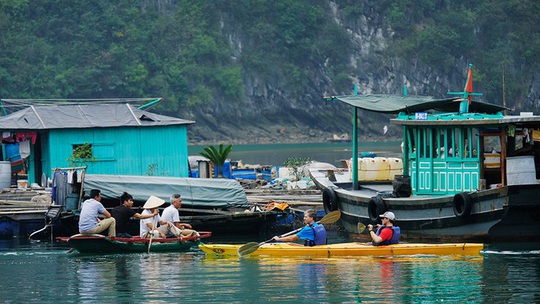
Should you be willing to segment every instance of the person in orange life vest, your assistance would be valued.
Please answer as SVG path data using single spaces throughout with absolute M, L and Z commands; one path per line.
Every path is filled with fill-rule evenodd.
M 272 238 L 276 241 L 287 242 L 292 242 L 299 239 L 304 239 L 304 246 L 326 245 L 326 231 L 323 225 L 315 222 L 316 218 L 316 213 L 314 209 L 309 209 L 304 212 L 304 224 L 306 224 L 301 231 L 296 234 L 289 236 L 281 237 L 275 236 Z
M 375 232 L 373 229 L 373 225 L 369 224 L 368 227 L 369 233 L 372 239 L 372 244 L 375 246 L 384 245 L 395 244 L 399 243 L 400 232 L 400 228 L 394 225 L 396 217 L 395 217 L 394 213 L 388 211 L 378 217 L 382 217 L 382 225 L 377 224 L 377 229 Z

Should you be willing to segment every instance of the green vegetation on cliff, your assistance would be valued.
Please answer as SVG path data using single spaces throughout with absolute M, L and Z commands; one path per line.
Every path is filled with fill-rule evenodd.
M 474 78 L 483 83 L 483 92 L 488 96 L 501 96 L 502 63 L 505 63 L 507 76 L 506 91 L 517 100 L 525 100 L 532 79 L 540 61 L 540 17 L 540 2 L 532 0 L 481 0 L 477 1 L 407 0 L 330 1 L 326 0 L 221 0 L 207 1 L 185 0 L 128 0 L 120 1 L 92 0 L 5 0 L 0 2 L 0 96 L 6 98 L 94 98 L 159 96 L 168 101 L 159 110 L 164 113 L 181 116 L 195 112 L 235 112 L 231 115 L 273 106 L 279 108 L 290 106 L 290 110 L 311 108 L 314 99 L 327 92 L 349 93 L 359 69 L 351 62 L 380 65 L 380 58 L 391 58 L 430 68 L 437 74 L 462 75 L 464 71 L 456 69 L 471 61 L 479 68 Z M 365 48 L 355 36 L 359 30 L 379 29 L 386 48 L 367 55 L 360 55 Z M 272 96 L 260 85 L 268 85 L 281 94 L 281 101 L 273 105 Z

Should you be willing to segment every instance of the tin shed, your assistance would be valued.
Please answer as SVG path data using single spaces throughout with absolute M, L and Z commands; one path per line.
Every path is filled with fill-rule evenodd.
M 85 145 L 90 151 L 92 157 L 84 160 L 76 159 L 87 165 L 87 173 L 123 175 L 187 177 L 189 172 L 187 138 L 187 126 L 194 123 L 193 121 L 152 113 L 136 107 L 128 103 L 105 103 L 53 105 L 28 105 L 22 109 L 0 118 L 0 129 L 3 133 L 4 161 L 9 157 L 6 153 L 6 145 L 28 141 L 29 151 L 26 162 L 29 183 L 40 181 L 43 173 L 50 178 L 54 169 L 74 165 L 69 161 L 78 147 Z

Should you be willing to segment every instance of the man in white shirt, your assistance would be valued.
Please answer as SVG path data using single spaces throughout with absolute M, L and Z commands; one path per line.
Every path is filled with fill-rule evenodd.
M 193 230 L 190 224 L 180 222 L 178 209 L 180 209 L 182 205 L 182 200 L 180 194 L 173 194 L 170 199 L 171 205 L 164 209 L 160 220 L 174 224 L 168 227 L 168 235 L 177 237 L 188 236 L 197 236 L 199 235 L 197 231 Z

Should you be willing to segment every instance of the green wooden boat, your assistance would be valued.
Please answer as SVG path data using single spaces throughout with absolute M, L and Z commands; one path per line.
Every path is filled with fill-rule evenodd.
M 132 238 L 125 238 L 109 237 L 97 234 L 89 235 L 78 234 L 70 237 L 56 237 L 58 241 L 67 243 L 74 249 L 81 253 L 104 254 L 132 253 L 153 252 L 182 252 L 189 251 L 191 247 L 197 246 L 202 238 L 206 238 L 211 236 L 211 232 L 199 232 L 201 236 L 174 238 L 165 238 L 167 239 L 157 238 L 152 239 L 136 237 Z
M 411 242 L 424 242 L 429 240 L 449 242 L 482 242 L 505 241 L 534 241 L 539 239 L 540 151 L 540 115 L 524 112 L 517 115 L 507 115 L 505 107 L 472 99 L 481 94 L 473 92 L 472 77 L 472 64 L 468 70 L 466 85 L 462 92 L 448 92 L 453 96 L 441 99 L 425 96 L 367 95 L 331 96 L 326 101 L 338 100 L 353 107 L 353 151 L 347 175 L 340 170 L 321 168 L 310 169 L 311 178 L 322 192 L 323 205 L 326 211 L 342 210 L 341 222 L 349 233 L 356 233 L 358 223 L 369 224 L 380 223 L 380 215 L 387 211 L 395 212 L 402 239 Z M 402 128 L 402 158 L 358 157 L 358 113 L 360 109 L 367 111 L 398 115 L 389 122 Z

